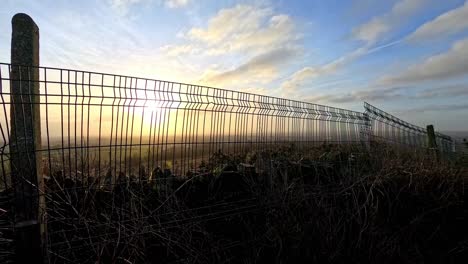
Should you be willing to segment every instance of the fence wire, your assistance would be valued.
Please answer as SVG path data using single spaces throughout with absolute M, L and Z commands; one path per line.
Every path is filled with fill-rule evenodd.
M 338 108 L 273 97 L 188 84 L 127 76 L 57 68 L 14 65 L 2 63 L 0 69 L 1 110 L 0 115 L 0 150 L 2 190 L 7 193 L 21 185 L 25 196 L 33 186 L 23 178 L 20 171 L 31 171 L 34 162 L 23 163 L 24 168 L 12 168 L 12 157 L 34 155 L 39 161 L 40 174 L 45 181 L 46 190 L 35 190 L 45 201 L 49 258 L 53 261 L 88 262 L 87 255 L 96 256 L 104 251 L 109 252 L 108 242 L 125 236 L 130 239 L 113 245 L 121 250 L 138 252 L 133 238 L 156 230 L 152 226 L 165 227 L 174 220 L 171 215 L 162 218 L 163 209 L 150 211 L 143 204 L 147 203 L 152 190 L 157 189 L 159 207 L 166 205 L 173 192 L 173 181 L 182 179 L 188 181 L 206 173 L 205 165 L 213 155 L 234 155 L 286 146 L 302 149 L 323 144 L 361 144 L 365 139 L 369 123 L 365 114 Z M 30 146 L 20 138 L 29 136 L 26 131 L 21 134 L 22 123 L 34 122 L 33 110 L 39 106 L 40 120 L 34 131 L 40 131 L 41 144 L 32 149 L 21 146 Z M 253 205 L 243 203 L 233 208 L 223 207 L 214 212 L 202 215 L 202 219 L 210 219 L 212 213 L 216 218 L 251 210 Z M 192 215 L 180 208 L 175 213 L 191 220 Z M 12 83 L 19 83 L 20 91 L 12 92 Z M 38 94 L 28 88 L 39 85 Z M 21 199 L 34 203 L 39 203 L 40 199 Z M 11 116 L 13 112 L 22 113 L 20 118 Z M 33 208 L 34 204 L 18 205 Z
M 47 250 L 50 262 L 93 262 L 100 254 L 115 255 L 117 250 L 138 255 L 140 247 L 145 247 L 138 238 L 144 235 L 160 236 L 163 230 L 171 229 L 175 235 L 165 246 L 170 247 L 187 238 L 184 230 L 188 227 L 197 231 L 197 223 L 243 214 L 271 206 L 273 202 L 260 204 L 251 198 L 188 208 L 172 203 L 175 188 L 210 173 L 207 165 L 213 156 L 228 155 L 232 156 L 286 146 L 302 149 L 335 144 L 360 145 L 375 141 L 418 147 L 427 147 L 427 133 L 425 129 L 411 124 L 366 103 L 364 113 L 327 106 L 248 93 L 188 84 L 127 76 L 57 68 L 23 66 L 0 63 L 0 153 L 1 169 L 0 222 L 3 230 L 13 233 L 13 224 L 19 220 L 10 214 L 15 207 L 34 208 L 41 200 L 37 197 L 30 199 L 17 199 L 37 195 L 44 199 L 47 230 Z M 40 116 L 33 133 L 40 133 L 40 144 L 31 148 L 31 143 L 23 139 L 32 137 L 25 127 L 27 122 L 34 123 L 34 114 L 38 107 Z M 39 190 L 24 178 L 22 172 L 31 171 L 34 167 L 45 181 L 45 190 Z M 436 132 L 437 147 L 444 152 L 451 152 L 454 148 L 452 138 Z M 0 253 L 0 260 L 9 254 L 14 239 L 0 237 L 6 251 Z M 29 157 L 34 155 L 39 164 L 38 169 Z M 196 253 L 184 248 L 186 254 L 197 257 Z M 20 91 L 13 91 L 12 84 L 18 85 Z M 33 86 L 38 86 L 38 93 L 31 92 Z M 10 201 L 15 200 L 32 204 L 18 204 Z M 27 156 L 27 162 L 14 161 Z
M 139 170 L 170 169 L 172 174 L 181 176 L 215 152 L 232 153 L 267 147 L 273 144 L 295 143 L 299 146 L 321 142 L 337 143 L 358 142 L 362 139 L 361 132 L 366 120 L 363 113 L 326 106 L 272 97 L 187 84 L 108 74 L 52 68 L 39 67 L 40 94 L 19 94 L 20 97 L 37 96 L 41 102 L 21 103 L 20 107 L 27 109 L 33 104 L 39 104 L 41 116 L 42 145 L 36 151 L 42 155 L 43 175 L 48 176 L 59 169 L 65 177 L 87 181 L 90 177 L 98 179 L 111 173 L 114 177 L 120 173 L 138 175 Z M 30 67 L 1 64 L 2 111 L 0 120 L 2 137 L 2 158 L 7 159 L 11 156 L 9 131 L 11 98 L 9 73 L 15 68 Z M 38 82 L 22 75 L 20 82 Z
M 371 130 L 370 131 L 370 136 L 372 141 L 376 141 L 385 142 L 397 145 L 421 148 L 428 148 L 428 137 L 426 129 L 412 124 L 402 120 L 366 102 L 364 103 L 365 113 L 369 118 Z M 454 151 L 454 143 L 451 137 L 448 136 L 441 133 L 436 132 L 436 143 L 439 150 L 444 153 L 450 153 Z

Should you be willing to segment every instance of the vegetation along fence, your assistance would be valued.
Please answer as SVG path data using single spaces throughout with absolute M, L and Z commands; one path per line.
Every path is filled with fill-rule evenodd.
M 157 182 L 159 191 L 165 192 L 163 186 L 173 179 L 188 179 L 194 175 L 203 174 L 203 164 L 215 153 L 233 154 L 265 149 L 280 145 L 295 145 L 298 149 L 323 144 L 344 144 L 367 145 L 374 140 L 421 147 L 428 146 L 430 136 L 426 130 L 403 121 L 366 103 L 364 113 L 327 106 L 266 96 L 181 83 L 118 75 L 39 66 L 38 47 L 38 30 L 31 18 L 18 14 L 13 20 L 12 63 L 0 63 L 0 139 L 1 223 L 4 231 L 2 241 L 4 250 L 0 254 L 0 262 L 7 263 L 14 251 L 18 262 L 25 256 L 46 256 L 61 259 L 66 255 L 78 260 L 84 256 L 79 250 L 85 247 L 91 248 L 97 252 L 102 251 L 102 242 L 118 238 L 139 236 L 149 231 L 136 220 L 148 219 L 153 214 L 131 211 L 121 196 L 116 196 L 116 188 L 124 184 Z M 433 147 L 438 147 L 443 153 L 452 151 L 452 139 L 436 132 Z M 90 216 L 89 199 L 101 203 L 100 208 L 111 208 L 108 217 L 102 212 L 94 212 L 96 216 Z M 93 190 L 108 190 L 96 194 Z M 173 194 L 166 190 L 165 198 Z

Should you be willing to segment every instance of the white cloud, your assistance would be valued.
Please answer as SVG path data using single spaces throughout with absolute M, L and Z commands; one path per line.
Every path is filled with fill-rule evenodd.
M 220 72 L 211 70 L 206 72 L 205 73 L 201 80 L 202 83 L 210 85 L 235 85 L 253 83 L 260 83 L 265 84 L 270 82 L 278 76 L 279 67 L 290 61 L 298 54 L 297 50 L 285 48 L 280 48 L 253 57 L 246 62 L 230 70 Z
M 359 26 L 353 30 L 353 38 L 364 41 L 368 44 L 372 44 L 378 41 L 381 37 L 383 35 L 391 30 L 394 25 L 400 23 L 402 19 L 406 18 L 422 7 L 425 1 L 421 0 L 401 0 L 395 4 L 389 12 L 377 17 L 375 17 L 368 22 Z
M 355 50 L 329 63 L 320 66 L 314 67 L 306 67 L 296 72 L 285 81 L 281 84 L 281 88 L 286 91 L 292 91 L 301 86 L 307 81 L 318 77 L 323 76 L 329 75 L 335 73 L 340 69 L 358 58 L 367 54 L 369 54 L 400 43 L 400 41 L 396 41 L 376 47 L 371 49 L 367 47 L 362 47 Z
M 219 43 L 230 36 L 240 34 L 247 32 L 249 33 L 259 28 L 261 20 L 272 13 L 271 9 L 267 8 L 263 8 L 259 9 L 254 6 L 244 5 L 238 5 L 231 8 L 222 9 L 213 17 L 209 19 L 208 24 L 206 28 L 192 28 L 188 33 L 191 39 L 199 40 L 208 43 Z
M 114 9 L 122 15 L 127 15 L 129 11 L 129 9 L 133 6 L 144 3 L 151 3 L 152 0 L 108 0 L 108 1 L 113 9 Z M 185 6 L 189 4 L 191 0 L 163 0 L 157 3 L 160 5 L 163 4 L 167 7 L 170 8 L 180 8 Z
M 361 56 L 367 52 L 367 49 L 363 48 L 360 48 L 337 59 L 336 60 L 324 65 L 316 67 L 306 67 L 294 73 L 289 79 L 282 83 L 281 88 L 285 90 L 293 90 L 302 85 L 304 81 L 315 78 L 322 75 L 328 75 L 336 72 L 338 69 L 352 61 L 358 57 Z
M 365 42 L 370 43 L 374 43 L 380 36 L 388 31 L 389 31 L 390 27 L 389 26 L 383 19 L 379 18 L 375 18 L 373 19 L 367 23 L 360 26 L 354 29 L 353 30 L 353 34 L 354 38 L 365 41 Z
M 419 99 L 431 98 L 452 97 L 468 96 L 468 85 L 463 83 L 464 84 L 460 83 L 460 84 L 449 85 L 439 86 L 429 89 L 420 92 L 413 97 Z
M 109 0 L 111 7 L 113 8 L 122 15 L 126 15 L 128 12 L 130 7 L 134 5 L 138 4 L 146 0 Z
M 165 0 L 165 5 L 170 8 L 178 8 L 183 7 L 189 4 L 190 0 Z
M 357 59 L 365 55 L 399 43 L 401 41 L 397 41 L 376 47 L 374 45 L 384 34 L 391 30 L 394 24 L 398 23 L 401 19 L 409 16 L 420 8 L 423 4 L 423 0 L 401 0 L 395 4 L 389 12 L 381 16 L 374 17 L 368 22 L 352 30 L 354 38 L 364 41 L 365 45 L 350 52 L 340 57 L 333 61 L 323 65 L 314 67 L 305 67 L 292 74 L 287 80 L 282 83 L 281 87 L 285 92 L 289 92 L 297 88 L 307 81 L 318 77 L 335 73 L 341 68 L 351 63 Z
M 188 45 L 166 45 L 161 47 L 160 50 L 161 51 L 165 54 L 170 57 L 175 57 L 180 56 L 186 54 L 190 54 L 194 53 L 198 51 L 197 48 L 191 45 L 187 44 Z
M 385 100 L 398 99 L 403 96 L 398 92 L 400 88 L 390 88 L 388 89 L 379 90 L 377 89 L 373 89 L 353 91 L 349 93 L 336 93 L 323 95 L 313 96 L 308 97 L 307 100 L 312 102 L 333 103 L 337 104 L 354 102 L 371 101 Z
M 167 45 L 160 49 L 166 56 L 177 56 L 189 54 L 188 60 L 195 56 L 208 62 L 215 60 L 222 65 L 209 68 L 200 74 L 199 82 L 206 85 L 231 88 L 264 86 L 277 78 L 288 63 L 300 53 L 302 47 L 297 43 L 301 36 L 297 33 L 293 20 L 285 14 L 275 13 L 271 7 L 251 5 L 237 5 L 230 8 L 221 9 L 207 21 L 206 25 L 191 28 L 183 33 L 183 43 L 176 45 Z
M 446 36 L 450 35 L 455 34 L 464 30 L 468 29 L 468 1 L 466 1 L 465 4 L 457 8 L 451 10 L 420 26 L 417 30 L 407 37 L 408 41 L 416 42 L 433 38 L 439 38 L 442 36 Z
M 424 5 L 430 4 L 428 0 L 402 0 L 398 2 L 397 2 L 393 7 L 390 14 L 391 15 L 393 19 L 397 19 L 401 16 L 408 16 L 410 15 L 419 9 Z
M 468 86 L 464 83 L 448 84 L 444 84 L 426 89 L 419 85 L 401 86 L 402 85 L 390 86 L 384 86 L 376 84 L 371 85 L 364 89 L 358 90 L 351 89 L 351 92 L 333 91 L 328 94 L 315 95 L 307 97 L 307 101 L 327 103 L 344 103 L 368 101 L 384 101 L 406 99 L 419 99 L 424 100 L 434 98 L 459 98 L 468 96 Z
M 142 1 L 143 0 L 110 0 L 111 5 L 115 8 L 119 8 L 126 7 L 130 5 L 136 4 Z
M 292 20 L 289 16 L 282 14 L 274 14 L 272 9 L 246 5 L 238 5 L 234 7 L 220 10 L 215 16 L 209 19 L 206 27 L 198 27 L 190 29 L 186 34 L 188 39 L 204 49 L 207 55 L 217 55 L 234 52 L 247 52 L 254 53 L 263 52 L 267 49 L 276 48 L 295 42 L 300 37 L 295 30 L 295 26 Z
M 444 105 L 430 105 L 408 109 L 400 113 L 408 113 L 408 112 L 412 113 L 433 112 L 435 111 L 438 112 L 457 111 L 468 110 L 468 104 L 446 104 Z
M 414 65 L 410 67 L 405 71 L 395 75 L 382 78 L 381 83 L 384 84 L 391 84 L 414 83 L 426 81 L 443 80 L 459 77 L 463 77 L 468 75 L 468 38 L 461 40 L 454 43 L 450 50 L 440 54 L 429 57 L 422 62 Z

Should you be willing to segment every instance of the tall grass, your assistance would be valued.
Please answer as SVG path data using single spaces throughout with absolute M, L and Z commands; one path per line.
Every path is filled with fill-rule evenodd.
M 293 145 L 257 152 L 253 151 L 240 156 L 231 156 L 218 152 L 184 178 L 171 176 L 171 172 L 139 170 L 149 180 L 139 181 L 125 175 L 113 175 L 119 179 L 110 187 L 103 188 L 98 184 L 82 184 L 63 177 L 56 171 L 47 184 L 47 195 L 49 242 L 49 257 L 53 262 L 88 263 L 152 263 L 156 262 L 209 263 L 298 263 L 305 262 L 344 263 L 453 263 L 465 260 L 468 255 L 467 195 L 465 190 L 468 177 L 467 169 L 451 160 L 438 157 L 435 153 L 390 147 L 384 144 L 373 144 L 369 150 L 360 146 L 346 146 L 326 145 L 309 149 L 299 148 Z

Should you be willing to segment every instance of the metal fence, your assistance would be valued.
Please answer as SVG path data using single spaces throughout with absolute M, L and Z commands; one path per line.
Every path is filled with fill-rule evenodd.
M 42 145 L 36 151 L 42 154 L 43 174 L 47 176 L 59 169 L 68 177 L 79 177 L 83 180 L 88 177 L 103 177 L 111 168 L 114 175 L 120 172 L 127 174 L 137 173 L 142 166 L 150 170 L 158 167 L 171 169 L 174 175 L 183 176 L 215 152 L 234 154 L 281 144 L 295 144 L 299 147 L 325 142 L 332 143 L 358 143 L 362 141 L 362 131 L 368 122 L 363 113 L 327 106 L 247 93 L 187 84 L 100 73 L 40 67 L 38 82 L 22 75 L 19 80 L 11 80 L 9 73 L 15 68 L 21 71 L 31 72 L 31 67 L 0 64 L 1 82 L 1 106 L 0 128 L 2 132 L 3 158 L 9 157 L 11 140 L 9 133 L 11 120 L 10 113 L 12 104 L 10 82 L 15 81 L 26 83 L 39 82 L 41 93 L 33 95 L 40 98 L 38 103 L 22 103 L 16 106 L 22 109 L 30 108 L 32 104 L 39 104 L 41 116 L 40 124 Z M 32 95 L 24 93 L 17 96 L 28 97 Z
M 371 141 L 382 141 L 393 144 L 423 147 L 427 147 L 427 133 L 424 129 L 401 120 L 365 102 L 365 113 L 309 103 L 253 94 L 194 85 L 110 74 L 44 67 L 21 66 L 2 63 L 0 67 L 1 112 L 0 117 L 1 146 L 0 150 L 2 189 L 6 191 L 23 180 L 12 177 L 11 157 L 30 151 L 21 148 L 20 136 L 21 123 L 33 122 L 33 107 L 39 107 L 40 119 L 38 128 L 42 144 L 32 151 L 40 162 L 40 176 L 46 180 L 47 190 L 37 192 L 51 205 L 65 198 L 55 194 L 63 192 L 64 185 L 72 185 L 74 190 L 85 189 L 111 189 L 122 182 L 142 182 L 161 181 L 173 178 L 186 178 L 199 172 L 201 166 L 215 153 L 234 155 L 286 145 L 294 145 L 298 148 L 306 148 L 324 144 L 367 144 Z M 59 219 L 63 222 L 79 222 L 83 212 L 68 214 L 57 212 L 58 208 L 47 206 L 49 219 Z M 56 249 L 63 250 L 64 243 L 61 229 L 50 228 L 48 232 L 50 253 L 54 253 Z M 445 152 L 452 151 L 451 138 L 437 133 L 437 142 L 440 149 Z M 17 82 L 21 88 L 39 85 L 39 93 L 16 92 L 13 96 L 11 86 Z M 11 117 L 14 112 L 23 114 L 23 118 Z M 40 203 L 39 199 L 27 200 L 33 203 Z M 23 163 L 26 168 L 35 162 Z M 12 72 L 20 73 L 13 79 Z
M 402 120 L 366 102 L 364 103 L 365 113 L 369 118 L 371 130 L 370 133 L 371 140 L 376 141 L 381 141 L 402 146 L 406 146 L 422 148 L 428 148 L 428 133 L 426 129 L 412 124 Z M 435 132 L 435 139 L 438 150 L 444 153 L 450 153 L 454 151 L 454 143 L 451 137 L 448 136 L 441 133 Z
M 149 246 L 144 242 L 166 243 L 166 248 L 197 258 L 197 253 L 180 246 L 181 242 L 194 239 L 188 229 L 201 233 L 195 222 L 224 219 L 258 210 L 259 205 L 270 206 L 283 201 L 270 200 L 263 204 L 252 204 L 252 198 L 217 201 L 185 207 L 170 198 L 187 183 L 201 176 L 215 176 L 218 166 L 209 172 L 207 163 L 220 156 L 233 157 L 283 147 L 306 150 L 322 146 L 350 145 L 372 147 L 372 141 L 426 148 L 429 136 L 426 130 L 403 121 L 366 103 L 364 113 L 327 106 L 261 95 L 188 84 L 127 76 L 39 66 L 39 29 L 28 15 L 20 14 L 13 17 L 12 61 L 21 61 L 16 64 L 0 63 L 0 263 L 12 262 L 14 255 L 18 263 L 28 263 L 28 257 L 39 258 L 44 256 L 51 263 L 116 263 L 120 254 L 139 256 L 141 249 Z M 449 137 L 436 132 L 435 140 L 441 152 L 453 152 L 453 140 Z M 240 240 L 221 245 L 214 250 L 223 250 L 248 242 Z M 109 255 L 112 259 L 101 259 Z M 206 193 L 201 189 L 198 194 Z
M 213 154 L 234 155 L 286 145 L 304 149 L 322 144 L 360 144 L 365 141 L 368 128 L 368 119 L 363 113 L 332 107 L 266 96 L 194 85 L 110 74 L 44 67 L 21 66 L 2 63 L 0 69 L 1 109 L 0 113 L 2 190 L 8 190 L 22 184 L 31 188 L 20 175 L 37 169 L 46 186 L 46 190 L 35 190 L 38 196 L 45 199 L 47 214 L 49 253 L 63 256 L 63 252 L 85 239 L 71 239 L 54 223 L 59 222 L 61 227 L 82 221 L 86 213 L 79 205 L 80 190 L 112 190 L 123 182 L 161 182 L 173 178 L 186 178 L 197 173 Z M 27 136 L 26 123 L 36 123 L 33 128 L 40 136 L 41 144 L 30 150 L 20 136 Z M 30 161 L 21 163 L 22 170 L 14 172 L 12 157 L 22 155 Z M 39 199 L 19 199 L 20 203 L 28 203 L 27 208 L 41 207 Z M 78 212 L 62 212 L 63 208 L 53 205 L 73 204 L 69 210 L 82 209 Z M 34 107 L 39 107 L 40 120 L 33 120 Z M 39 94 L 32 93 L 30 87 L 39 86 Z M 21 91 L 12 92 L 12 84 L 17 84 Z M 132 216 L 128 219 L 140 219 L 144 216 Z M 33 155 L 39 164 L 30 160 Z M 100 221 L 93 217 L 92 224 Z M 25 194 L 30 189 L 21 189 Z
M 240 154 L 286 145 L 304 149 L 324 144 L 345 144 L 360 145 L 375 141 L 382 141 L 392 144 L 422 147 L 427 147 L 427 130 L 397 118 L 367 103 L 363 113 L 332 107 L 272 97 L 195 85 L 126 76 L 57 68 L 14 65 L 2 63 L 0 67 L 0 121 L 1 143 L 0 153 L 2 190 L 6 192 L 16 188 L 16 197 L 18 191 L 29 192 L 24 180 L 14 175 L 12 157 L 33 153 L 37 159 L 40 177 L 46 180 L 46 190 L 37 190 L 37 195 L 45 199 L 49 229 L 47 233 L 49 253 L 62 257 L 64 251 L 69 250 L 89 238 L 72 238 L 63 234 L 65 223 L 78 223 L 81 229 L 90 224 L 103 226 L 102 219 L 92 218 L 91 222 L 84 221 L 85 209 L 76 204 L 68 210 L 75 210 L 80 207 L 81 211 L 61 212 L 62 208 L 53 205 L 64 203 L 82 203 L 78 197 L 92 190 L 112 190 L 122 182 L 159 183 L 172 178 L 184 179 L 197 174 L 213 154 L 220 153 L 230 155 Z M 28 145 L 17 135 L 27 135 L 19 131 L 29 122 L 34 123 L 33 108 L 39 106 L 40 120 L 35 128 L 40 134 L 41 144 L 32 150 L 24 149 L 21 144 Z M 445 153 L 453 150 L 453 143 L 450 137 L 436 133 L 438 148 Z M 38 85 L 40 92 L 36 94 L 23 91 L 12 93 L 12 84 L 18 84 L 20 88 Z M 25 208 L 40 207 L 40 199 L 19 199 L 31 203 Z M 127 220 L 146 218 L 144 215 L 127 215 Z M 34 162 L 30 160 L 21 164 L 25 167 L 33 166 Z M 107 235 L 97 239 L 102 242 L 110 239 Z M 120 214 L 117 223 L 123 221 Z M 68 192 L 73 189 L 74 197 Z

